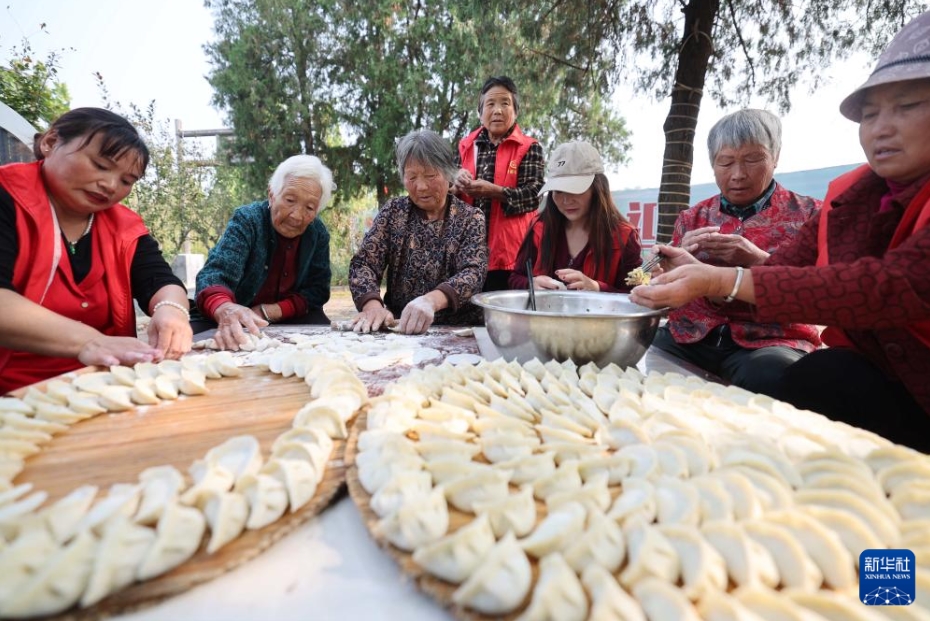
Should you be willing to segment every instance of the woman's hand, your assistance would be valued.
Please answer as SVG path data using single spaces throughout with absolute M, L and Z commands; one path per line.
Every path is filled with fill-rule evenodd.
M 220 306 L 214 314 L 218 324 L 214 339 L 218 347 L 234 351 L 238 351 L 240 343 L 247 343 L 246 331 L 256 336 L 260 335 L 260 328 L 267 326 L 268 322 L 247 307 L 229 302 Z
M 700 297 L 709 296 L 726 296 L 730 291 L 724 282 L 725 272 L 733 272 L 733 268 L 719 268 L 700 263 L 684 265 L 654 278 L 649 285 L 641 285 L 633 288 L 629 298 L 635 303 L 652 308 L 678 308 Z
M 533 278 L 534 287 L 538 289 L 549 290 L 561 290 L 566 288 L 564 283 L 545 275 L 540 275 Z
M 569 290 L 577 290 L 600 291 L 600 287 L 597 281 L 593 280 L 580 271 L 572 269 L 562 269 L 555 272 L 559 279 L 563 281 Z
M 430 326 L 433 322 L 436 309 L 427 294 L 413 299 L 407 304 L 402 312 L 398 327 L 400 331 L 406 334 L 417 334 L 424 333 Z
M 366 333 L 378 331 L 383 325 L 391 326 L 394 322 L 394 315 L 378 300 L 374 299 L 368 301 L 363 307 L 362 311 L 355 317 L 352 323 L 353 327 L 353 331 Z
M 136 338 L 130 337 L 117 337 L 100 335 L 84 343 L 79 352 L 78 359 L 82 364 L 90 366 L 96 365 L 101 366 L 121 365 L 132 366 L 140 362 L 157 362 L 163 359 L 162 351 Z
M 686 232 L 682 238 L 679 247 L 687 251 L 692 254 L 696 253 L 702 249 L 701 244 L 709 235 L 719 233 L 721 227 L 717 226 L 708 226 L 699 228 Z
M 657 245 L 653 247 L 653 255 L 661 255 L 662 259 L 659 264 L 653 267 L 650 271 L 653 278 L 658 276 L 677 267 L 688 265 L 702 264 L 686 250 L 680 247 L 669 246 L 665 245 Z
M 177 359 L 191 350 L 192 336 L 192 330 L 187 316 L 178 308 L 168 305 L 162 305 L 152 316 L 147 329 L 148 342 L 152 347 L 156 347 L 163 352 L 165 358 L 172 359 Z
M 700 250 L 705 252 L 711 257 L 720 263 L 733 266 L 741 266 L 745 267 L 762 264 L 768 257 L 769 253 L 759 248 L 752 242 L 741 235 L 733 234 L 709 233 L 700 240 Z

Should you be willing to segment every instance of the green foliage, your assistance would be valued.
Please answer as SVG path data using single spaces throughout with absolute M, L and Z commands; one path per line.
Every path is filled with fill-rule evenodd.
M 52 121 L 70 108 L 70 97 L 66 85 L 57 79 L 59 67 L 60 52 L 50 52 L 44 60 L 37 58 L 31 48 L 28 39 L 24 39 L 19 47 L 10 48 L 10 57 L 5 66 L 0 65 L 0 100 L 18 113 L 35 127 L 43 130 Z
M 536 49 L 535 42 L 525 36 L 519 24 L 531 17 L 529 10 L 499 11 L 465 1 L 428 2 L 376 0 L 362 3 L 345 0 L 207 0 L 206 5 L 213 10 L 217 41 L 206 47 L 213 66 L 209 79 L 216 90 L 215 103 L 227 110 L 236 134 L 235 153 L 248 160 L 246 178 L 253 190 L 263 188 L 273 168 L 286 157 L 301 152 L 318 154 L 334 171 L 342 199 L 374 189 L 380 200 L 401 190 L 392 152 L 396 139 L 412 129 L 431 128 L 456 141 L 477 125 L 478 88 L 488 75 L 509 74 L 522 90 L 520 125 L 547 148 L 565 140 L 584 137 L 595 143 L 609 160 L 621 161 L 628 146 L 627 130 L 609 103 L 612 89 L 603 70 L 610 64 L 597 59 L 582 66 L 561 62 Z
M 320 216 L 330 234 L 330 259 L 332 271 L 332 286 L 348 285 L 348 274 L 349 262 L 360 246 L 367 223 L 366 219 L 377 212 L 377 201 L 373 191 L 365 195 L 344 201 L 337 208 L 327 207 Z

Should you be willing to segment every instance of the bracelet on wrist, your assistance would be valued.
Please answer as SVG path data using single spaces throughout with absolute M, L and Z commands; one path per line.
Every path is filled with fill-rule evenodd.
M 736 277 L 733 288 L 729 295 L 722 299 L 726 303 L 730 303 L 734 301 L 739 290 L 743 277 L 744 272 L 744 268 L 740 266 L 736 266 Z
M 269 316 L 266 309 L 264 304 L 260 304 L 260 311 L 262 316 L 267 322 L 271 323 L 272 321 Z
M 190 320 L 190 315 L 189 310 L 182 305 L 176 302 L 168 300 L 164 300 L 155 304 L 152 309 L 152 315 L 154 315 L 160 308 L 164 306 L 168 306 L 176 309 L 182 312 L 185 316 L 188 321 Z

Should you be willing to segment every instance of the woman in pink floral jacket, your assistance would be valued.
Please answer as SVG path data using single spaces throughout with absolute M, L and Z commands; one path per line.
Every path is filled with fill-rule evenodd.
M 804 223 L 820 206 L 820 201 L 791 192 L 773 180 L 781 145 L 781 125 L 777 116 L 762 110 L 741 110 L 721 118 L 709 132 L 708 149 L 720 193 L 682 212 L 677 219 L 672 244 L 687 249 L 698 260 L 709 265 L 749 267 L 760 264 L 781 244 L 794 238 Z M 752 391 L 769 394 L 776 388 L 784 369 L 821 345 L 817 327 L 800 323 L 761 322 L 753 316 L 751 305 L 737 301 L 725 302 L 719 298 L 699 297 L 670 313 L 667 326 L 659 329 L 654 345 L 713 373 L 734 384 Z

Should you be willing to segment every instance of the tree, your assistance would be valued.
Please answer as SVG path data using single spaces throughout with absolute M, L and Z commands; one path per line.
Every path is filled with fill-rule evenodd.
M 745 105 L 754 94 L 774 103 L 783 112 L 790 108 L 790 93 L 795 84 L 807 83 L 812 90 L 828 76 L 824 71 L 834 61 L 860 49 L 876 55 L 906 21 L 927 9 L 927 3 L 910 0 L 715 0 L 593 0 L 588 5 L 589 19 L 579 19 L 577 6 L 564 0 L 551 0 L 542 6 L 528 0 L 495 0 L 500 4 L 513 4 L 523 11 L 530 5 L 536 6 L 537 18 L 525 21 L 526 37 L 538 37 L 540 47 L 556 58 L 571 59 L 577 40 L 601 41 L 596 52 L 617 60 L 610 72 L 614 80 L 628 80 L 638 91 L 653 93 L 658 100 L 672 97 L 665 127 L 666 143 L 659 200 L 659 238 L 669 240 L 678 212 L 688 207 L 694 136 L 702 97 L 707 92 L 722 106 Z
M 43 129 L 52 121 L 70 108 L 70 97 L 66 85 L 57 79 L 60 55 L 57 51 L 50 52 L 44 60 L 36 58 L 29 43 L 28 39 L 24 39 L 19 47 L 10 48 L 10 58 L 5 66 L 0 66 L 0 100 L 14 110 L 35 127 Z
M 608 103 L 611 95 L 605 62 L 596 57 L 576 67 L 556 62 L 532 49 L 519 26 L 527 11 L 496 11 L 466 2 L 434 2 L 387 0 L 359 3 L 346 0 L 207 0 L 213 11 L 218 40 L 207 48 L 213 67 L 209 78 L 216 91 L 215 102 L 227 110 L 236 134 L 235 148 L 240 157 L 253 159 L 246 177 L 256 190 L 263 187 L 273 167 L 287 156 L 301 152 L 318 154 L 335 171 L 342 197 L 375 188 L 381 200 L 401 187 L 393 158 L 395 140 L 412 129 L 434 128 L 455 142 L 477 124 L 477 91 L 487 75 L 511 74 L 523 92 L 520 124 L 549 149 L 558 141 L 583 137 L 595 143 L 610 160 L 621 161 L 628 146 L 626 127 Z

